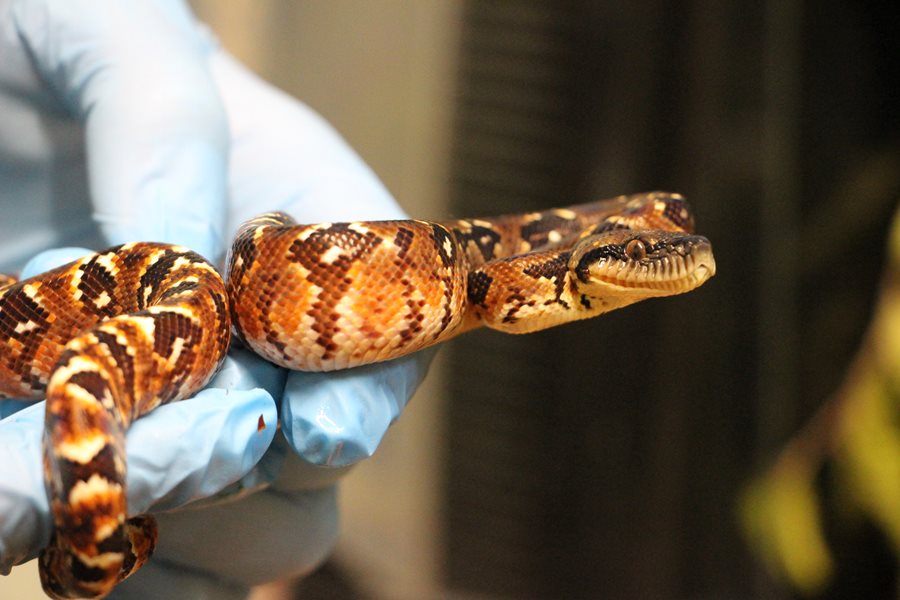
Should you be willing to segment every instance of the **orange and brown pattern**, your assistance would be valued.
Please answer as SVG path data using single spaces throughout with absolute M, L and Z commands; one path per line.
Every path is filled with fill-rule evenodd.
M 45 475 L 55 527 L 54 538 L 39 560 L 46 593 L 57 598 L 102 597 L 149 558 L 156 540 L 156 526 L 149 514 L 127 518 L 124 435 L 132 421 L 163 403 L 191 396 L 208 382 L 226 355 L 232 325 L 254 351 L 272 362 L 292 369 L 331 371 L 398 357 L 449 339 L 481 325 L 517 334 L 590 317 L 648 298 L 687 292 L 701 285 L 716 272 L 709 241 L 693 234 L 693 217 L 681 196 L 656 192 L 527 214 L 438 222 L 412 220 L 298 225 L 281 212 L 262 215 L 242 226 L 231 249 L 227 288 L 211 265 L 188 249 L 153 243 L 126 243 L 36 277 L 0 288 L 0 397 L 47 398 L 44 445 Z
M 481 325 L 519 334 L 597 315 L 649 297 L 683 293 L 700 285 L 715 272 L 709 241 L 693 234 L 693 215 L 680 195 L 656 192 L 525 214 L 443 222 L 391 221 L 297 225 L 287 214 L 271 213 L 250 221 L 241 229 L 233 246 L 227 288 L 236 330 L 254 351 L 285 368 L 329 372 L 393 358 L 428 347 Z M 602 284 L 584 264 L 605 267 Z M 641 256 L 628 256 L 626 248 L 641 248 Z
M 143 562 L 152 550 L 156 533 L 152 517 L 142 516 L 126 520 L 124 432 L 134 419 L 165 402 L 191 395 L 203 387 L 223 359 L 229 343 L 230 327 L 221 276 L 202 257 L 184 248 L 148 243 L 118 246 L 0 290 L 0 393 L 7 397 L 47 397 L 44 446 L 45 473 L 55 528 L 54 538 L 40 558 L 42 580 L 48 595 L 63 597 L 100 597 Z
M 253 221 L 238 234 L 234 246 L 228 286 L 231 310 L 237 330 L 256 352 L 272 362 L 293 369 L 329 371 L 387 359 L 420 349 L 460 326 L 465 296 L 465 263 L 447 229 L 437 224 L 415 221 L 322 224 L 297 227 L 287 215 L 274 214 Z M 241 307 L 255 307 L 252 312 Z

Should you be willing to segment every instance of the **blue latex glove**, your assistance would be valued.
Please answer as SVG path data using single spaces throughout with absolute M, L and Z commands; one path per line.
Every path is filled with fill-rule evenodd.
M 16 115 L 17 119 L 0 118 L 0 159 L 9 157 L 38 168 L 7 169 L 13 180 L 18 172 L 34 181 L 35 171 L 51 180 L 76 179 L 72 185 L 47 188 L 57 195 L 79 191 L 78 176 L 89 178 L 94 215 L 109 242 L 149 239 L 182 243 L 221 263 L 227 241 L 242 221 L 264 210 L 282 209 L 307 222 L 402 217 L 402 213 L 377 179 L 331 128 L 313 112 L 254 77 L 223 52 L 195 22 L 181 1 L 0 0 L 0 115 Z M 157 597 L 164 591 L 167 598 L 241 598 L 251 585 L 308 571 L 330 551 L 338 531 L 334 484 L 346 467 L 371 455 L 423 377 L 429 360 L 421 355 L 336 374 L 288 373 L 283 395 L 273 388 L 287 442 L 279 435 L 256 469 L 221 497 L 182 512 L 159 515 L 160 541 L 154 561 L 115 591 L 115 597 Z M 259 360 L 237 351 L 226 382 L 207 392 L 225 402 L 235 396 L 221 390 L 261 384 Z M 182 460 L 219 470 L 233 455 L 202 454 L 205 441 L 186 438 Z M 164 496 L 166 507 L 210 492 L 208 487 L 174 496 L 165 490 L 133 503 L 136 510 Z M 21 500 L 0 490 L 0 543 L 14 538 L 3 509 Z M 23 472 L 37 464 L 34 446 L 8 454 Z M 177 406 L 184 412 L 173 418 L 189 421 L 200 396 Z M 44 493 L 38 470 L 32 484 L 31 498 Z M 149 466 L 189 473 L 190 469 L 181 464 Z M 165 412 L 145 419 L 155 432 Z M 142 467 L 132 456 L 130 481 Z M 12 180 L 8 189 L 32 189 Z M 0 482 L 14 477 L 0 469 Z M 9 430 L 10 419 L 5 419 L 0 434 Z

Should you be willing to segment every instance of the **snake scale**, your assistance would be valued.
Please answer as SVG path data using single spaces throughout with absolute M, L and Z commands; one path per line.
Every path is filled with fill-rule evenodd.
M 207 260 L 185 248 L 155 243 L 131 243 L 113 247 L 38 276 L 0 287 L 0 396 L 47 399 L 44 439 L 45 478 L 55 529 L 50 545 L 40 554 L 40 571 L 45 591 L 54 598 L 102 597 L 150 558 L 156 539 L 155 521 L 148 514 L 127 518 L 124 437 L 132 421 L 163 403 L 191 396 L 206 384 L 224 359 L 233 329 L 253 350 L 271 362 L 292 369 L 324 371 L 348 368 L 405 355 L 481 326 L 519 334 L 598 315 L 644 299 L 684 293 L 701 285 L 716 272 L 709 241 L 693 233 L 694 219 L 682 196 L 655 191 L 534 213 L 441 222 L 410 220 L 297 225 L 283 212 L 262 215 L 241 226 L 230 252 L 227 285 Z

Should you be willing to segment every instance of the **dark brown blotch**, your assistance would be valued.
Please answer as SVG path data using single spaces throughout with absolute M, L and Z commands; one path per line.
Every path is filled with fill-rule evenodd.
M 467 278 L 467 295 L 468 299 L 471 304 L 487 308 L 485 301 L 493 282 L 493 278 L 485 272 L 480 270 L 470 272 Z
M 467 222 L 471 226 L 468 231 L 458 228 L 454 228 L 453 233 L 459 241 L 462 247 L 467 248 L 470 242 L 475 245 L 482 257 L 482 262 L 486 262 L 497 258 L 497 248 L 499 247 L 502 237 L 499 231 L 489 227 Z
M 523 225 L 520 229 L 520 234 L 523 239 L 528 242 L 533 250 L 546 246 L 551 243 L 549 238 L 553 232 L 557 232 L 561 238 L 565 237 L 573 233 L 573 229 L 578 229 L 572 225 L 577 225 L 578 221 L 574 219 L 568 219 L 557 214 L 549 213 L 544 213 L 541 218 L 533 220 Z
M 394 237 L 394 244 L 399 248 L 398 253 L 398 258 L 401 260 L 405 259 L 413 242 L 414 234 L 411 230 L 400 227 Z
M 523 269 L 523 273 L 536 279 L 546 279 L 552 281 L 554 285 L 555 295 L 554 302 L 568 308 L 567 303 L 561 299 L 565 284 L 568 267 L 568 262 L 571 252 L 558 252 L 546 260 L 534 263 Z
M 178 312 L 163 311 L 153 315 L 155 325 L 154 346 L 153 350 L 158 356 L 167 357 L 171 355 L 176 340 L 180 338 L 184 340 L 182 348 L 182 356 L 191 351 L 199 339 L 202 333 L 192 319 Z
M 453 267 L 455 260 L 453 255 L 457 246 L 456 241 L 453 236 L 455 234 L 459 238 L 459 231 L 455 229 L 453 234 L 446 228 L 438 224 L 432 224 L 432 238 L 441 261 L 444 268 L 448 269 Z
M 337 223 L 326 228 L 313 230 L 304 241 L 294 240 L 288 250 L 288 258 L 304 266 L 309 272 L 308 281 L 323 290 L 318 302 L 313 306 L 317 323 L 313 328 L 319 335 L 315 342 L 325 350 L 322 359 L 331 359 L 337 352 L 337 346 L 333 340 L 338 331 L 333 315 L 337 314 L 335 308 L 352 283 L 346 276 L 355 262 L 365 259 L 383 240 L 373 231 L 362 232 L 350 227 L 351 223 Z M 321 258 L 335 246 L 341 249 L 341 255 L 330 263 L 322 262 Z
M 689 233 L 693 233 L 695 225 L 693 215 L 690 207 L 687 201 L 679 197 L 670 197 L 665 200 L 666 207 L 663 212 L 664 217 L 677 227 Z
M 110 272 L 105 266 L 98 261 L 101 256 L 109 256 L 109 252 L 91 258 L 81 265 L 76 276 L 79 280 L 77 287 L 83 294 L 80 300 L 81 305 L 88 311 L 104 317 L 110 317 L 120 314 L 121 310 L 116 301 L 119 283 L 115 273 Z M 95 300 L 105 296 L 109 299 L 101 306 L 96 305 Z
M 128 353 L 129 348 L 119 342 L 116 336 L 110 333 L 98 330 L 93 333 L 98 341 L 106 350 L 115 365 L 120 377 L 121 382 L 129 394 L 133 396 L 135 383 L 134 356 Z M 87 375 L 89 372 L 83 372 L 78 374 L 69 381 L 77 382 L 76 377 Z M 100 400 L 103 396 L 97 396 L 93 390 L 86 388 L 93 395 Z M 96 372 L 91 374 L 98 375 Z
M 172 271 L 175 262 L 181 255 L 168 249 L 151 265 L 149 265 L 139 280 L 140 285 L 136 290 L 136 305 L 140 308 L 154 304 L 160 291 L 160 287 Z M 145 290 L 149 288 L 152 293 L 145 295 Z M 145 297 L 148 299 L 145 304 Z

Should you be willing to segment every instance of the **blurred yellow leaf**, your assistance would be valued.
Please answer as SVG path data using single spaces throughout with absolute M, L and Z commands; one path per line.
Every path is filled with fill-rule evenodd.
M 821 407 L 817 415 L 791 439 L 770 470 L 751 485 L 743 497 L 740 508 L 745 532 L 769 565 L 776 571 L 784 574 L 794 587 L 810 596 L 825 587 L 833 570 L 832 557 L 824 538 L 820 507 L 813 483 L 816 472 L 829 460 L 836 466 L 834 497 L 838 498 L 839 518 L 861 513 L 879 525 L 891 543 L 896 556 L 900 557 L 900 213 L 895 213 L 889 244 L 890 262 L 867 339 L 850 368 L 840 390 Z
M 743 498 L 741 513 L 745 529 L 768 563 L 777 570 L 785 574 L 802 593 L 812 594 L 823 588 L 832 573 L 832 559 L 822 535 L 820 513 L 812 483 L 812 476 L 806 464 L 796 460 L 782 460 L 777 467 L 752 484 Z
M 900 556 L 900 432 L 896 427 L 898 421 L 898 402 L 889 389 L 890 379 L 873 372 L 855 388 L 852 410 L 848 410 L 843 427 L 845 433 L 836 454 L 837 463 L 847 491 L 853 501 L 882 526 L 896 553 Z

